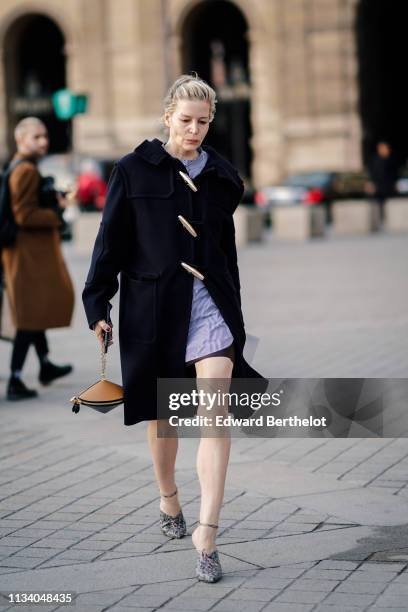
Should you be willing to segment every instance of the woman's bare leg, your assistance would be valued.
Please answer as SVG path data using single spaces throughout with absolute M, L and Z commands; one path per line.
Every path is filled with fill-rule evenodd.
M 161 495 L 168 495 L 172 493 L 176 490 L 175 475 L 175 465 L 178 446 L 178 437 L 157 437 L 157 420 L 153 420 L 148 422 L 147 436 L 153 463 L 154 471 Z M 160 509 L 164 512 L 175 517 L 180 510 L 180 506 L 177 494 L 172 497 L 168 498 L 161 498 Z
M 229 433 L 226 429 L 214 437 L 207 431 L 211 437 L 202 436 L 199 445 L 196 464 L 201 490 L 200 522 L 218 525 L 220 511 L 223 499 L 227 469 L 229 459 L 231 442 Z M 222 388 L 225 393 L 229 390 L 233 366 L 233 362 L 230 358 L 223 356 L 214 356 L 195 362 L 197 378 L 213 379 L 217 388 Z M 209 553 L 216 549 L 215 542 L 217 530 L 211 527 L 199 525 L 192 534 L 192 540 L 197 550 L 204 550 Z M 224 408 L 218 408 L 218 414 L 228 414 L 228 407 Z

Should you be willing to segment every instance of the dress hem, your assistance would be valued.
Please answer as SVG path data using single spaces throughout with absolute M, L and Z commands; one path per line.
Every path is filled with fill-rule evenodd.
M 226 346 L 222 346 L 218 349 L 213 350 L 215 351 L 205 352 L 204 354 L 196 356 L 188 361 L 185 362 L 185 365 L 188 366 L 192 365 L 196 362 L 200 360 L 211 356 L 215 356 L 221 353 L 224 354 L 225 352 L 225 356 L 231 356 L 231 352 L 229 349 L 234 346 L 234 341 L 233 339 L 231 343 Z

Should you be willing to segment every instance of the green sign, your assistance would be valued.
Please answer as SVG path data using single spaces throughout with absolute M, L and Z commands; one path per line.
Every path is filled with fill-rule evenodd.
M 86 113 L 87 109 L 88 102 L 88 98 L 86 95 L 82 94 L 78 94 L 76 97 L 76 102 L 75 106 L 76 114 L 79 114 Z
M 70 89 L 61 89 L 54 93 L 52 97 L 52 100 L 55 112 L 58 118 L 62 120 L 69 120 L 77 114 L 86 112 L 88 99 L 86 95 L 82 94 L 74 94 Z

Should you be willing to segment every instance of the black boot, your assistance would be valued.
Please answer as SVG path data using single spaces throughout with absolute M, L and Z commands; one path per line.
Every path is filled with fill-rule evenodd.
M 40 369 L 39 380 L 43 385 L 48 385 L 54 380 L 58 378 L 62 377 L 72 372 L 73 368 L 71 364 L 59 366 L 48 361 L 42 364 Z
M 37 397 L 38 395 L 37 391 L 27 388 L 20 378 L 11 376 L 8 383 L 6 399 L 10 401 L 15 401 L 27 399 Z

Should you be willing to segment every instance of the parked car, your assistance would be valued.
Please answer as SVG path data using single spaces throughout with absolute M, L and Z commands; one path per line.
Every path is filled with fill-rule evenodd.
M 401 175 L 396 184 L 396 196 L 402 197 L 406 197 L 408 194 L 408 169 L 404 169 Z
M 269 186 L 258 190 L 255 194 L 255 201 L 256 205 L 270 210 L 273 206 L 288 206 L 298 204 L 312 205 L 321 204 L 326 207 L 326 220 L 331 223 L 331 204 L 333 200 L 362 198 L 366 196 L 366 190 L 367 177 L 365 172 L 349 171 L 345 172 L 323 171 L 316 171 L 291 175 L 286 178 L 281 185 Z

